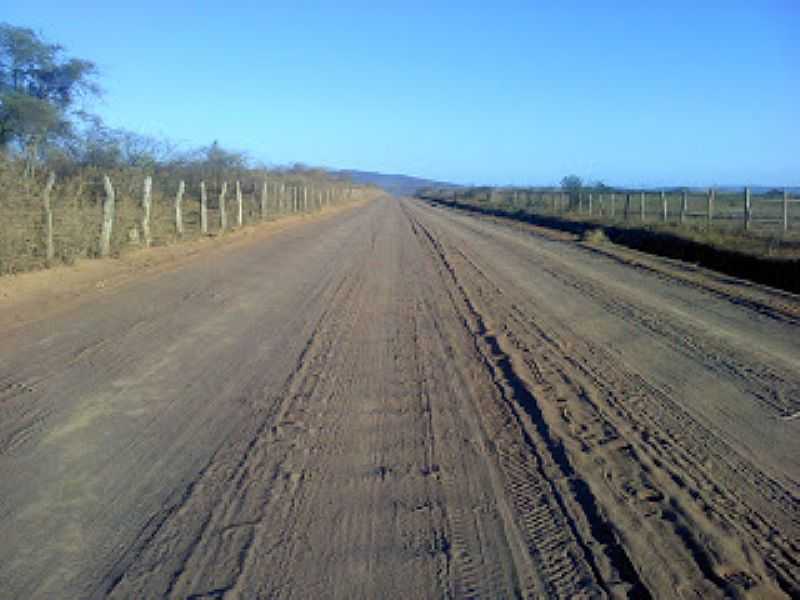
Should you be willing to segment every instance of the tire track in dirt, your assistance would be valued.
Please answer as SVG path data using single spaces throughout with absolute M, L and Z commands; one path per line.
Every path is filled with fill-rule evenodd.
M 462 287 L 440 243 L 426 227 L 414 218 L 415 225 L 425 238 L 431 250 L 443 267 L 442 278 L 453 292 L 452 301 L 460 312 L 486 367 L 491 373 L 499 394 L 500 405 L 485 404 L 480 407 L 481 418 L 490 423 L 495 419 L 496 423 L 488 426 L 487 436 L 496 448 L 500 468 L 506 480 L 506 492 L 514 507 L 516 521 L 522 523 L 521 532 L 530 555 L 536 563 L 547 594 L 556 597 L 572 597 L 576 594 L 598 595 L 601 590 L 641 598 L 650 597 L 647 589 L 641 582 L 624 549 L 620 546 L 607 522 L 598 512 L 592 494 L 580 480 L 559 446 L 549 435 L 547 425 L 539 418 L 535 437 L 522 425 L 523 417 L 514 408 L 522 402 L 533 400 L 511 367 L 509 359 Z M 510 415 L 517 423 L 518 428 L 510 428 L 507 421 Z M 591 546 L 602 547 L 601 558 Z M 574 514 L 576 509 L 584 514 Z
M 618 362 L 599 347 L 590 346 L 565 323 L 555 324 L 556 329 L 542 331 L 535 309 L 522 311 L 531 301 L 516 295 L 508 298 L 487 274 L 466 257 L 464 244 L 449 249 L 451 260 L 456 260 L 462 277 L 471 283 L 471 293 L 489 308 L 502 325 L 500 339 L 524 379 L 526 388 L 546 398 L 555 396 L 557 408 L 551 408 L 547 417 L 565 439 L 574 438 L 574 456 L 585 453 L 600 454 L 605 469 L 595 481 L 595 487 L 606 479 L 619 491 L 609 504 L 619 501 L 632 505 L 637 516 L 629 525 L 652 524 L 654 517 L 662 522 L 653 534 L 653 541 L 675 547 L 667 555 L 674 562 L 683 554 L 702 576 L 697 582 L 701 590 L 703 577 L 724 595 L 736 595 L 757 589 L 764 593 L 773 579 L 790 595 L 797 592 L 797 544 L 779 533 L 797 531 L 797 501 L 777 484 L 740 457 L 708 430 L 691 418 L 664 394 L 637 376 L 621 373 Z M 725 537 L 733 531 L 753 544 L 750 550 L 727 552 Z M 635 439 L 641 431 L 652 445 L 653 431 L 660 431 L 657 452 L 648 451 L 649 445 L 630 444 L 626 437 Z M 741 503 L 742 473 L 752 482 L 746 488 L 758 502 Z M 718 480 L 709 479 L 709 467 L 702 459 L 709 456 L 709 441 Z M 611 398 L 609 414 L 625 415 L 622 424 L 597 409 Z M 675 583 L 686 576 L 685 564 L 673 576 Z M 663 533 L 672 529 L 674 542 L 670 545 Z M 652 421 L 642 423 L 642 414 L 652 417 Z M 653 471 L 660 472 L 661 478 L 653 478 Z M 775 519 L 763 519 L 764 511 Z M 567 346 L 559 340 L 570 339 Z M 642 459 L 652 453 L 652 460 Z
M 133 288 L 78 316 L 20 328 L 18 354 L 4 352 L 0 380 L 2 498 L 0 526 L 9 539 L 0 573 L 16 596 L 45 597 L 61 589 L 76 597 L 219 599 L 333 597 L 775 598 L 798 595 L 800 504 L 791 469 L 777 470 L 768 452 L 751 452 L 731 438 L 736 425 L 687 404 L 650 361 L 628 361 L 618 337 L 631 334 L 657 357 L 702 363 L 711 377 L 692 371 L 695 380 L 723 384 L 758 416 L 790 432 L 794 375 L 784 362 L 764 363 L 763 357 L 791 346 L 791 339 L 751 355 L 734 330 L 717 336 L 691 324 L 701 313 L 660 313 L 651 298 L 637 299 L 630 284 L 609 283 L 570 262 L 579 249 L 559 252 L 557 243 L 511 242 L 489 227 L 406 201 L 381 200 L 359 212 L 285 236 L 281 244 L 254 246 L 210 269 L 198 264 L 159 284 L 155 292 Z M 169 299 L 163 306 L 139 307 L 161 293 Z
M 535 253 L 528 253 L 525 259 L 537 268 L 584 296 L 593 300 L 609 313 L 647 330 L 655 339 L 714 369 L 773 412 L 780 419 L 797 413 L 800 408 L 800 377 L 797 370 L 784 365 L 769 364 L 732 346 L 720 333 L 702 329 L 700 335 L 696 327 L 689 327 L 645 307 L 638 296 L 641 292 L 632 293 L 627 287 L 606 279 L 602 283 L 589 271 L 565 260 L 557 253 L 542 247 Z M 798 321 L 779 311 L 766 309 L 760 305 L 755 305 L 756 312 L 784 322 L 789 326 L 796 325 Z M 486 239 L 492 239 L 488 233 L 476 227 L 469 227 L 470 232 Z M 715 289 L 710 292 L 731 302 L 738 303 L 732 294 L 721 295 Z M 669 281 L 692 287 L 696 285 L 673 278 Z M 690 318 L 684 311 L 681 316 Z
M 283 440 L 294 425 L 285 418 L 296 404 L 313 393 L 316 379 L 313 375 L 323 369 L 331 354 L 333 343 L 347 331 L 339 327 L 331 333 L 331 307 L 348 302 L 353 295 L 353 274 L 341 280 L 325 302 L 329 307 L 318 320 L 283 388 L 259 401 L 261 413 L 235 441 L 218 451 L 196 480 L 191 483 L 177 503 L 161 515 L 159 521 L 126 560 L 127 566 L 117 568 L 110 585 L 100 596 L 119 597 L 145 597 L 155 595 L 166 597 L 220 597 L 234 588 L 243 569 L 254 540 L 255 530 L 271 502 L 290 502 L 302 483 L 300 475 L 284 469 L 291 448 Z M 211 577 L 225 581 L 207 584 L 208 592 L 195 592 L 191 577 L 207 573 L 203 568 L 188 568 L 191 562 L 213 561 L 216 554 L 232 557 L 233 564 L 210 573 Z M 253 511 L 248 495 L 256 494 L 266 507 Z M 257 470 L 260 489 L 248 489 Z

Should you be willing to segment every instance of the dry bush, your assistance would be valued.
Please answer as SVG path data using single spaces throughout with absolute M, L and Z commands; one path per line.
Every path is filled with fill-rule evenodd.
M 55 262 L 70 264 L 79 258 L 97 257 L 102 224 L 103 176 L 107 174 L 115 187 L 116 211 L 111 240 L 111 253 L 116 256 L 142 243 L 141 226 L 143 185 L 147 172 L 136 167 L 105 171 L 89 166 L 57 180 L 50 196 L 53 219 Z M 44 215 L 42 195 L 47 174 L 43 171 L 35 178 L 25 177 L 23 166 L 16 161 L 0 158 L 0 275 L 21 272 L 46 267 Z M 260 193 L 265 176 L 270 183 L 268 214 L 275 216 L 287 211 L 290 186 L 310 186 L 314 191 L 309 196 L 310 208 L 318 190 L 337 190 L 337 202 L 353 201 L 376 195 L 376 188 L 355 185 L 352 194 L 343 193 L 352 184 L 334 179 L 322 172 L 305 170 L 301 171 L 266 172 L 262 170 L 236 174 L 229 179 L 226 206 L 228 229 L 235 229 L 237 213 L 235 179 L 239 176 L 242 187 L 244 224 L 260 220 Z M 200 191 L 198 178 L 168 169 L 157 169 L 153 176 L 150 230 L 154 246 L 178 242 L 175 226 L 174 200 L 181 178 L 188 182 L 183 200 L 184 240 L 200 236 Z M 220 220 L 218 207 L 219 183 L 211 181 L 208 186 L 208 220 L 210 234 L 218 231 Z M 287 187 L 282 212 L 277 195 L 281 184 Z M 139 243 L 130 241 L 132 237 L 138 237 Z
M 582 237 L 583 241 L 594 244 L 601 244 L 607 242 L 608 240 L 603 230 L 599 228 L 587 230 Z

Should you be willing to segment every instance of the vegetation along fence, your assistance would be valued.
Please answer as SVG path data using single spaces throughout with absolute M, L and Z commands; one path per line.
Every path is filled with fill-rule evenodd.
M 221 233 L 248 224 L 294 214 L 310 213 L 375 196 L 378 190 L 314 171 L 248 172 L 231 181 L 216 177 L 195 181 L 179 179 L 169 175 L 149 175 L 137 169 L 121 169 L 109 172 L 90 169 L 60 180 L 52 173 L 34 178 L 23 176 L 7 163 L 0 166 L 0 275 L 45 267 L 58 263 L 70 263 L 80 257 L 101 257 L 117 255 L 129 247 L 145 247 Z
M 711 227 L 769 233 L 797 231 L 800 220 L 800 198 L 793 198 L 787 191 L 753 194 L 748 187 L 738 192 L 710 190 L 698 191 L 686 190 L 654 191 L 508 189 L 486 188 L 466 188 L 468 189 L 426 190 L 421 196 L 455 201 L 490 208 L 495 207 L 547 215 L 558 215 L 628 223 L 660 223 L 680 226 Z

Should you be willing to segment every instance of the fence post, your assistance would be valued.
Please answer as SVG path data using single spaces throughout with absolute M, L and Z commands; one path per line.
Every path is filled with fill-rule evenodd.
M 660 192 L 660 196 L 662 205 L 662 219 L 665 224 L 668 220 L 668 205 L 665 193 L 663 190 Z
M 784 190 L 783 197 L 783 231 L 787 233 L 789 226 L 789 214 L 788 210 L 789 204 L 789 199 L 788 190 Z
M 103 203 L 103 220 L 100 243 L 100 257 L 108 257 L 110 253 L 110 244 L 112 232 L 115 213 L 115 194 L 113 186 L 109 177 L 104 174 L 104 181 L 105 197 Z
M 220 233 L 222 233 L 226 230 L 227 226 L 227 218 L 225 202 L 225 197 L 227 190 L 227 182 L 223 182 L 222 185 L 219 197 L 220 225 Z
M 308 212 L 308 188 L 305 184 L 303 187 L 303 212 L 306 213 Z
M 680 223 L 684 225 L 688 210 L 688 193 L 685 189 L 682 192 L 682 198 L 680 216 Z
M 207 197 L 207 192 L 205 182 L 201 180 L 200 185 L 200 210 L 201 232 L 202 235 L 208 235 L 208 219 L 207 212 L 208 208 Z
M 175 200 L 175 218 L 176 234 L 182 238 L 184 231 L 182 216 L 182 202 L 185 189 L 185 184 L 182 179 L 179 183 L 178 189 Z
M 240 228 L 243 226 L 243 202 L 241 188 L 240 183 L 237 179 L 235 188 L 237 205 L 237 227 Z
M 630 217 L 631 198 L 631 194 L 630 193 L 626 193 L 626 199 L 625 204 L 624 217 L 625 221 L 629 221 Z
M 646 207 L 645 200 L 645 192 L 641 191 L 643 192 L 640 192 L 640 219 L 643 223 L 645 220 Z
M 593 197 L 592 192 L 588 192 L 588 214 L 591 218 L 593 211 Z
M 707 228 L 711 229 L 713 218 L 713 211 L 714 205 L 715 189 L 709 189 L 707 196 Z
M 53 226 L 53 216 L 51 208 L 51 192 L 54 186 L 56 177 L 54 172 L 50 172 L 43 193 L 43 216 L 45 232 L 46 260 L 46 264 L 48 267 L 52 264 L 54 257 Z
M 152 176 L 147 176 L 144 181 L 144 185 L 142 203 L 143 212 L 141 222 L 143 236 L 145 247 L 150 247 L 152 240 L 150 228 L 150 219 L 152 196 Z
M 261 196 L 260 201 L 260 216 L 261 220 L 266 220 L 267 216 L 268 186 L 266 178 L 262 184 Z
M 744 227 L 745 231 L 749 231 L 751 227 L 752 214 L 751 197 L 751 191 L 749 187 L 745 187 L 744 216 Z
M 610 217 L 613 218 L 615 217 L 615 194 L 613 191 L 610 196 Z

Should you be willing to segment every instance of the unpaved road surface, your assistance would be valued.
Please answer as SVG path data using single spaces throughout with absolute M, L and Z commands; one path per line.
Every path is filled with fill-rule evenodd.
M 0 596 L 6 598 L 274 598 L 603 597 L 660 598 L 787 597 L 800 593 L 800 307 L 798 299 L 656 259 L 641 262 L 614 251 L 526 231 L 406 200 L 385 199 L 136 281 L 54 316 L 4 331 L 0 339 Z

